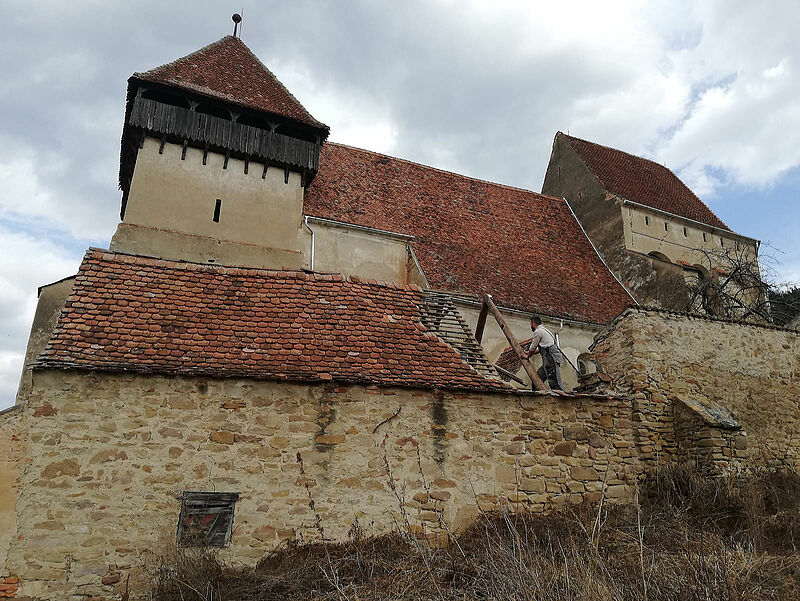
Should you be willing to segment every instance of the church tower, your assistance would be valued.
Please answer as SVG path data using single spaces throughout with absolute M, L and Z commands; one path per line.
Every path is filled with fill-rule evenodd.
M 130 77 L 122 138 L 119 181 L 122 192 L 121 222 L 110 244 L 113 250 L 177 260 L 277 268 L 308 267 L 309 237 L 303 226 L 303 190 L 317 174 L 320 150 L 330 128 L 315 119 L 260 61 L 238 37 L 228 36 L 173 62 Z

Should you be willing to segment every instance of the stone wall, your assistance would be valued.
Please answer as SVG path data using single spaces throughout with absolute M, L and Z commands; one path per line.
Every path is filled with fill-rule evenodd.
M 24 413 L 18 405 L 0 412 L 0 594 L 0 598 L 11 597 L 17 592 L 17 579 L 14 574 L 7 573 L 5 568 L 7 555 L 12 539 L 17 534 L 16 513 L 16 507 L 20 486 L 21 475 L 24 465 L 25 451 L 21 437 Z
M 646 309 L 629 309 L 598 336 L 593 349 L 600 364 L 632 398 L 634 417 L 642 426 L 639 431 L 655 441 L 652 455 L 640 446 L 641 460 L 673 460 L 690 456 L 707 466 L 800 466 L 800 332 Z
M 67 592 L 103 596 L 120 595 L 128 579 L 133 590 L 140 586 L 143 567 L 156 549 L 168 549 L 174 542 L 182 492 L 193 491 L 239 492 L 231 544 L 222 554 L 228 561 L 251 563 L 282 541 L 345 537 L 356 524 L 366 535 L 399 526 L 436 541 L 468 523 L 479 511 L 504 506 L 537 510 L 599 499 L 604 490 L 608 500 L 631 500 L 640 465 L 634 448 L 630 404 L 624 397 L 562 397 L 526 394 L 483 395 L 325 385 L 280 384 L 247 380 L 207 380 L 36 370 L 32 392 L 20 412 L 29 423 L 25 439 L 28 457 L 18 507 L 18 527 L 8 557 L 7 572 L 21 578 L 20 595 L 63 600 Z

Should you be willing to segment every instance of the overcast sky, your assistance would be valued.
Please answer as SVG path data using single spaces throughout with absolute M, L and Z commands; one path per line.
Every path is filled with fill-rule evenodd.
M 232 31 L 231 13 L 244 9 L 242 40 L 268 65 L 314 116 L 331 126 L 331 139 L 474 176 L 539 191 L 554 135 L 557 130 L 652 158 L 669 166 L 736 232 L 770 242 L 781 251 L 778 278 L 800 282 L 800 205 L 800 46 L 795 35 L 800 23 L 800 1 L 663 2 L 387 1 L 192 2 L 170 4 L 162 1 L 92 2 L 4 2 L 0 3 L 0 336 L 0 408 L 13 403 L 35 304 L 37 287 L 74 273 L 87 246 L 106 247 L 118 221 L 120 194 L 116 185 L 126 79 L 131 73 L 174 60 Z

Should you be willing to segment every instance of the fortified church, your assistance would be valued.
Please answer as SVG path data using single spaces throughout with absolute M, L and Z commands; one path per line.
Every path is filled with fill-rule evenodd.
M 646 472 L 668 462 L 692 462 L 709 472 L 798 462 L 800 443 L 794 427 L 800 417 L 798 334 L 792 331 L 671 312 L 663 283 L 690 272 L 714 277 L 704 249 L 736 245 L 757 257 L 758 242 L 732 231 L 665 166 L 558 132 L 541 194 L 472 178 L 326 140 L 330 129 L 312 116 L 236 36 L 228 36 L 185 57 L 129 78 L 120 156 L 121 219 L 107 249 L 88 248 L 77 275 L 41 288 L 16 406 L 0 414 L 0 474 L 8 489 L 0 495 L 0 596 L 38 599 L 136 597 L 159 550 L 178 545 L 212 545 L 233 563 L 252 563 L 285 541 L 346 537 L 354 527 L 373 533 L 401 524 L 419 536 L 443 543 L 481 511 L 504 507 L 546 510 L 565 504 L 630 501 Z M 566 357 L 562 372 L 568 394 L 550 394 L 521 350 L 534 314 L 542 315 Z

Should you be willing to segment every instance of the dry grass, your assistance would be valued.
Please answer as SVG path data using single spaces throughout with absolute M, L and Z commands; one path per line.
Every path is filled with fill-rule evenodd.
M 800 599 L 800 475 L 791 471 L 706 480 L 687 470 L 672 469 L 651 477 L 642 486 L 638 505 L 603 508 L 583 506 L 547 515 L 502 512 L 486 514 L 445 548 L 433 548 L 401 532 L 338 543 L 292 545 L 270 553 L 254 568 L 232 568 L 218 561 L 213 552 L 185 549 L 160 564 L 154 576 L 152 594 L 156 601 L 351 600 L 417 599 L 422 600 L 649 600 L 726 600 Z

